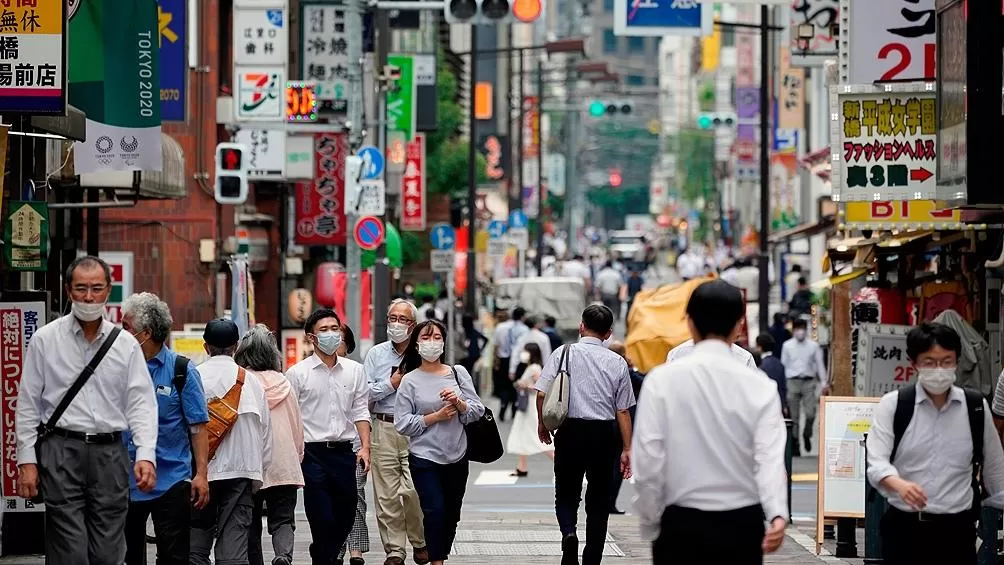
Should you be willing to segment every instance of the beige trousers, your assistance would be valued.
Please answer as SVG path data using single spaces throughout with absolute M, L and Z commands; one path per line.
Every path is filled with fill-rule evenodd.
M 415 548 L 426 548 L 423 524 L 423 517 L 417 493 L 413 484 L 408 463 L 409 447 L 408 438 L 398 433 L 393 424 L 381 420 L 373 419 L 371 446 L 371 467 L 377 520 L 380 537 L 387 555 L 405 558 L 407 541 Z

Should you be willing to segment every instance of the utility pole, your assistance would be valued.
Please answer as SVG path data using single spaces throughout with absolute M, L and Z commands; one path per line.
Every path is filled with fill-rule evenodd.
M 377 96 L 378 101 L 376 115 L 369 122 L 374 125 L 370 128 L 370 135 L 376 130 L 377 147 L 387 163 L 387 144 L 386 96 L 391 84 L 384 75 L 391 44 L 388 10 L 374 7 L 374 20 L 377 30 L 374 69 L 374 92 L 368 94 Z M 372 280 L 373 312 L 373 344 L 380 343 L 386 339 L 386 313 L 390 300 L 390 289 L 386 250 L 386 243 L 382 243 L 377 250 Z M 384 221 L 388 224 L 393 223 L 393 209 L 388 205 Z M 385 177 L 388 187 L 393 178 L 399 178 L 398 174 L 393 174 L 385 167 Z
M 362 143 L 363 121 L 363 55 L 362 51 L 363 29 L 361 0 L 347 0 L 345 16 L 346 34 L 349 39 L 347 48 L 349 63 L 349 89 L 346 127 L 349 137 L 349 155 L 354 155 Z M 345 300 L 345 309 L 346 319 L 342 321 L 360 336 L 364 335 L 360 313 L 361 295 L 361 251 L 354 241 L 354 231 L 358 216 L 353 202 L 346 206 L 346 270 L 347 282 Z M 360 347 L 350 356 L 359 361 Z M 347 170 L 345 162 L 341 164 Z M 346 185 L 350 181 L 346 178 Z
M 537 209 L 537 224 L 535 265 L 538 277 L 543 277 L 542 262 L 544 247 L 543 243 L 544 225 L 543 211 L 547 194 L 543 189 L 543 179 L 544 175 L 543 160 L 544 151 L 543 138 L 543 117 L 544 87 L 542 58 L 537 56 L 536 70 L 537 74 L 536 80 L 537 88 L 536 94 L 537 100 L 537 107 L 538 125 L 536 129 L 536 143 L 538 147 L 537 159 L 538 181 L 534 189 L 538 192 Z M 553 180 L 548 178 L 549 183 Z
M 771 136 L 770 125 L 770 102 L 769 98 L 771 73 L 769 9 L 767 5 L 760 5 L 760 95 L 759 105 L 760 121 L 760 199 L 759 274 L 758 296 L 759 306 L 758 320 L 760 333 L 767 333 L 769 324 L 770 287 L 769 270 L 769 253 L 768 236 L 770 224 L 769 206 L 770 202 L 770 157 L 769 153 Z
M 467 282 L 465 303 L 468 313 L 477 319 L 478 315 L 477 294 L 478 279 L 477 274 L 477 260 L 475 247 L 473 243 L 477 227 L 477 211 L 476 207 L 477 191 L 477 172 L 476 168 L 477 160 L 477 120 L 475 110 L 475 100 L 477 80 L 478 58 L 478 43 L 477 24 L 472 22 L 470 35 L 471 43 L 469 70 L 469 115 L 468 184 L 467 203 L 469 224 L 468 229 Z
M 574 256 L 577 250 L 577 231 L 580 226 L 576 211 L 584 215 L 583 204 L 580 193 L 582 188 L 578 182 L 577 175 L 577 157 L 576 146 L 578 138 L 577 128 L 579 117 L 578 102 L 576 89 L 577 85 L 577 77 L 571 56 L 566 55 L 565 74 L 566 96 L 567 103 L 572 106 L 572 111 L 566 113 L 565 137 L 566 195 L 565 205 L 563 210 L 568 240 L 568 253 Z M 575 33 L 577 24 L 577 3 L 572 1 L 565 1 L 568 11 L 567 18 L 568 26 L 564 37 L 570 37 Z

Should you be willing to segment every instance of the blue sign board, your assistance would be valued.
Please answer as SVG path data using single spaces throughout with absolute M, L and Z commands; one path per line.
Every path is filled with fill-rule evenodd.
M 454 228 L 450 225 L 445 223 L 441 223 L 434 226 L 430 232 L 430 241 L 434 249 L 439 250 L 449 250 L 454 249 L 456 241 L 455 232 Z
M 492 220 L 489 224 L 487 229 L 490 239 L 499 239 L 505 234 L 506 230 L 506 223 L 500 220 Z
M 188 76 L 187 43 L 187 0 L 158 0 L 158 18 L 160 30 L 159 40 L 160 58 L 160 81 L 161 121 L 186 121 Z
M 373 146 L 364 146 L 357 152 L 357 156 L 362 159 L 362 180 L 376 180 L 380 179 L 384 171 L 385 160 L 380 150 Z
M 508 223 L 509 229 L 525 229 L 528 225 L 528 219 L 525 213 L 521 210 L 515 210 L 510 213 Z
M 614 0 L 614 34 L 621 36 L 655 36 L 672 35 L 695 36 L 710 35 L 713 30 L 713 15 L 714 5 L 710 3 L 703 3 L 692 0 Z

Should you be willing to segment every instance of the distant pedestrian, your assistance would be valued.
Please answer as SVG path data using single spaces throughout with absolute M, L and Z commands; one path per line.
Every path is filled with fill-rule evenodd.
M 541 353 L 541 359 L 547 359 L 550 355 L 552 350 L 550 344 L 550 340 L 546 334 L 539 329 L 539 319 L 535 316 L 525 316 L 524 322 L 529 331 L 525 332 L 521 338 L 513 345 L 513 354 L 510 359 L 509 370 L 509 378 L 511 382 L 515 382 L 523 373 L 517 374 L 517 367 L 519 364 L 519 357 L 518 353 L 523 351 L 526 345 L 531 343 L 535 344 Z
M 786 326 L 787 320 L 785 313 L 778 312 L 773 315 L 773 323 L 768 329 L 768 333 L 773 337 L 775 345 L 772 351 L 776 358 L 780 359 L 783 345 L 788 340 L 793 336 Z
M 462 327 L 466 348 L 465 355 L 461 363 L 469 373 L 473 374 L 475 364 L 481 356 L 483 350 L 488 342 L 488 338 L 475 327 L 473 316 L 465 313 L 462 318 Z
M 544 326 L 542 330 L 547 336 L 550 341 L 551 351 L 554 351 L 564 343 L 557 330 L 557 321 L 555 317 L 549 315 L 544 318 Z
M 812 303 L 812 294 L 805 277 L 800 276 L 797 280 L 797 287 L 789 303 L 789 316 L 795 319 L 810 314 Z
M 798 433 L 800 418 L 804 413 L 804 425 L 802 435 L 806 454 L 810 451 L 819 396 L 829 394 L 828 375 L 823 359 L 822 349 L 818 344 L 807 336 L 807 322 L 803 319 L 796 319 L 793 323 L 793 338 L 784 343 L 780 360 L 784 367 L 787 379 L 788 404 L 794 425 L 794 454 L 799 455 Z
M 778 358 L 774 356 L 775 343 L 772 336 L 766 333 L 760 333 L 756 339 L 756 344 L 760 358 L 759 368 L 776 383 L 782 407 L 782 412 L 785 417 L 789 417 L 789 412 L 787 394 L 787 381 L 784 366 Z
M 619 320 L 621 312 L 621 294 L 625 284 L 623 274 L 619 270 L 615 268 L 612 261 L 608 260 L 604 264 L 595 277 L 595 286 L 599 295 L 600 301 L 613 312 L 615 320 Z
M 499 421 L 505 421 L 507 411 L 511 411 L 512 416 L 515 416 L 516 408 L 516 397 L 515 390 L 512 385 L 514 378 L 511 355 L 518 355 L 517 345 L 523 337 L 529 330 L 523 319 L 526 313 L 522 307 L 517 307 L 512 310 L 511 318 L 499 324 L 496 328 L 494 334 L 495 349 L 498 362 L 493 379 L 493 394 L 500 399 L 500 407 L 498 417 Z
M 763 373 L 730 356 L 731 339 L 744 313 L 743 299 L 739 289 L 719 279 L 698 285 L 687 304 L 688 325 L 696 345 L 688 357 L 651 370 L 642 388 L 632 449 L 635 467 L 635 508 L 640 518 L 643 537 L 653 540 L 653 564 L 705 563 L 711 554 L 715 563 L 734 565 L 762 565 L 764 553 L 775 552 L 783 542 L 787 520 L 787 486 L 784 459 L 786 432 L 776 387 Z
M 520 366 L 525 368 L 514 384 L 518 393 L 518 410 L 515 414 L 506 445 L 506 453 L 518 455 L 517 469 L 512 473 L 513 476 L 524 477 L 528 475 L 528 456 L 544 453 L 553 459 L 553 446 L 540 442 L 537 431 L 536 391 L 534 387 L 542 372 L 543 360 L 539 346 L 534 343 L 527 343 L 519 353 Z
M 585 498 L 586 515 L 586 541 L 582 556 L 582 565 L 596 565 L 601 562 L 607 531 L 611 485 L 611 468 L 618 457 L 618 433 L 623 446 L 629 446 L 631 441 L 631 423 L 629 410 L 635 403 L 628 365 L 622 357 L 607 349 L 602 343 L 611 337 L 614 321 L 613 311 L 602 305 L 592 305 L 583 310 L 579 329 L 580 337 L 579 343 L 564 345 L 554 351 L 546 363 L 537 384 L 538 436 L 542 443 L 555 445 L 555 509 L 562 537 L 562 565 L 578 565 L 577 521 L 584 475 L 588 482 Z M 560 370 L 568 371 L 568 416 L 552 437 L 541 419 L 545 395 Z M 621 468 L 624 478 L 631 477 L 631 464 L 629 447 L 619 453 Z M 564 364 L 560 361 L 567 350 Z
M 336 563 L 343 561 L 346 550 L 349 554 L 349 565 L 364 565 L 363 555 L 370 550 L 368 525 L 366 520 L 367 512 L 367 506 L 365 490 L 368 472 L 363 466 L 357 464 L 356 469 L 357 503 L 355 520 L 348 538 L 341 548 Z M 339 357 L 346 357 L 354 351 L 356 346 L 353 331 L 347 326 L 343 324 L 342 329 L 343 339 L 336 352 Z M 358 453 L 362 447 L 358 433 L 353 441 L 353 452 Z
M 631 381 L 636 400 L 639 398 L 641 388 L 644 380 L 644 376 L 633 364 L 627 355 L 626 349 L 623 343 L 619 341 L 612 341 L 608 344 L 608 348 L 612 351 L 623 357 L 628 364 L 630 372 Z M 616 460 L 612 470 L 612 483 L 610 501 L 610 514 L 620 515 L 625 513 L 617 507 L 617 503 L 621 487 L 624 479 L 622 471 L 620 467 L 620 462 Z M 633 429 L 636 411 L 636 405 L 629 409 Z M 623 450 L 624 446 L 620 441 L 618 449 Z

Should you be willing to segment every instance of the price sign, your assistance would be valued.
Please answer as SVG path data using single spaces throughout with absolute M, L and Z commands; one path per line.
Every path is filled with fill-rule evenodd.
M 316 122 L 318 116 L 317 112 L 316 83 L 311 82 L 289 81 L 287 83 L 286 92 L 287 120 L 292 123 L 299 122 Z
M 847 84 L 871 84 L 878 81 L 934 80 L 936 73 L 935 40 L 935 0 L 886 0 L 879 2 L 872 0 L 848 0 L 849 30 L 841 29 L 849 56 Z

